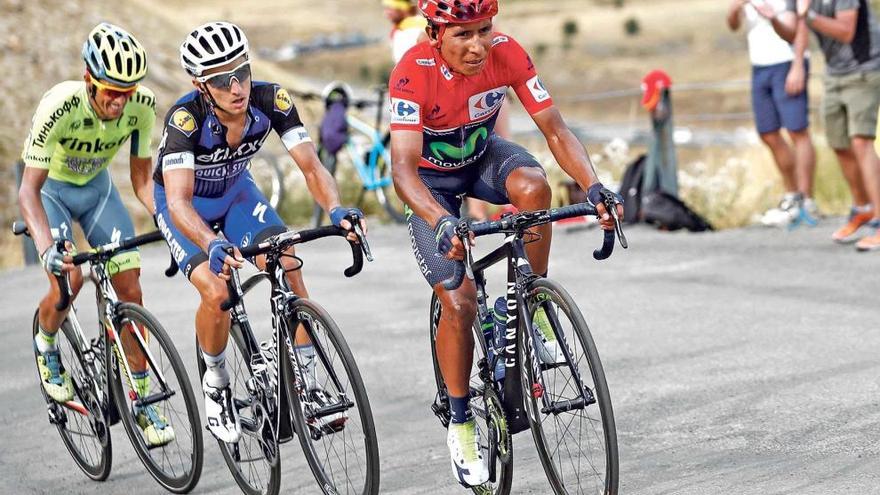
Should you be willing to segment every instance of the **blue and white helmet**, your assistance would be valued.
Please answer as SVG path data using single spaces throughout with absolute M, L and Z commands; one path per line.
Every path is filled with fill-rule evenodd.
M 189 34 L 180 47 L 180 61 L 183 68 L 193 77 L 201 77 L 205 71 L 228 63 L 242 56 L 248 57 L 249 48 L 248 41 L 243 31 L 237 26 L 231 23 L 222 21 L 216 21 L 201 25 Z

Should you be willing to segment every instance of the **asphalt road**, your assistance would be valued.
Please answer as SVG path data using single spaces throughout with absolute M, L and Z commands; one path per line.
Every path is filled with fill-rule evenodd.
M 880 254 L 864 254 L 831 243 L 828 236 L 839 220 L 827 220 L 817 228 L 794 231 L 750 229 L 708 234 L 660 233 L 644 227 L 629 229 L 631 247 L 600 264 L 588 255 L 600 242 L 596 231 L 568 233 L 556 230 L 550 274 L 569 288 L 587 316 L 604 363 L 617 420 L 623 494 L 880 494 Z M 338 239 L 323 239 L 301 249 L 311 297 L 324 305 L 339 323 L 352 347 L 369 392 L 378 429 L 383 494 L 465 494 L 451 479 L 443 430 L 429 410 L 433 386 L 427 334 L 427 306 L 430 294 L 410 253 L 405 228 L 375 226 L 370 236 L 376 259 L 356 279 L 345 279 L 341 273 L 349 261 L 348 247 Z M 114 427 L 113 472 L 105 483 L 90 482 L 73 463 L 47 419 L 34 372 L 29 337 L 31 314 L 46 285 L 38 268 L 0 273 L 0 377 L 0 493 L 137 494 L 164 493 L 142 468 L 120 427 Z M 184 278 L 165 279 L 161 273 L 168 259 L 163 246 L 145 248 L 143 284 L 147 304 L 173 336 L 186 363 L 194 363 L 193 312 L 198 298 Z M 516 436 L 514 494 L 550 492 L 527 432 Z M 239 494 L 214 442 L 207 437 L 204 472 L 194 494 Z M 295 441 L 282 448 L 282 493 L 319 493 Z M 95 329 L 92 300 L 80 298 L 80 316 L 88 333 Z M 480 242 L 483 250 L 494 241 L 490 238 Z

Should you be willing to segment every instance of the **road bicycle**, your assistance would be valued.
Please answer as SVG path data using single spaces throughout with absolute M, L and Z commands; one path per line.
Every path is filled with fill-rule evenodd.
M 73 382 L 74 398 L 66 403 L 59 403 L 50 398 L 41 385 L 50 423 L 55 425 L 74 461 L 90 479 L 101 481 L 109 476 L 112 460 L 111 425 L 121 421 L 138 457 L 160 485 L 175 493 L 187 493 L 198 483 L 203 463 L 203 443 L 197 404 L 184 366 L 172 341 L 156 318 L 142 306 L 128 302 L 120 302 L 112 285 L 108 264 L 112 264 L 111 258 L 120 251 L 164 239 L 160 232 L 154 232 L 106 244 L 73 256 L 73 265 L 90 264 L 90 277 L 96 288 L 99 329 L 98 336 L 88 339 L 78 321 L 75 307 L 70 302 L 70 289 L 67 276 L 56 276 L 62 295 L 55 309 L 62 311 L 70 306 L 70 310 L 59 331 L 57 341 L 63 362 Z M 149 445 L 138 422 L 138 413 L 158 415 L 152 421 L 161 421 L 174 429 L 175 438 L 161 447 Z M 133 377 L 131 361 L 142 359 L 149 374 L 149 384 L 144 395 L 139 392 Z M 12 230 L 17 235 L 29 235 L 25 222 L 15 222 Z M 33 335 L 39 330 L 37 311 L 33 320 Z M 59 241 L 59 250 L 64 250 L 64 241 Z
M 489 466 L 490 482 L 473 488 L 474 493 L 504 495 L 510 493 L 513 471 L 512 435 L 530 428 L 544 470 L 555 494 L 616 494 L 618 487 L 618 458 L 616 432 L 610 396 L 599 355 L 587 324 L 576 303 L 560 283 L 534 274 L 525 254 L 525 244 L 537 237 L 527 229 L 567 218 L 596 214 L 596 208 L 586 202 L 559 208 L 513 214 L 495 221 L 478 223 L 460 222 L 455 230 L 466 249 L 465 261 L 443 285 L 450 290 L 458 287 L 465 276 L 475 281 L 477 292 L 478 314 L 474 324 L 475 355 L 469 388 L 469 401 L 482 437 L 480 448 Z M 507 265 L 506 324 L 502 338 L 487 338 L 482 324 L 493 319 L 487 304 L 485 269 L 503 260 Z M 450 422 L 449 399 L 436 356 L 436 333 L 441 314 L 440 300 L 434 295 L 431 300 L 429 325 L 437 393 L 432 409 L 446 428 Z M 565 359 L 558 363 L 546 364 L 541 360 L 533 319 L 540 308 L 544 311 Z M 611 255 L 616 236 L 623 247 L 628 247 L 614 207 L 614 197 L 609 195 L 604 200 L 615 221 L 615 231 L 606 231 L 602 248 L 593 252 L 596 259 L 604 259 Z M 475 262 L 467 239 L 502 232 L 505 237 L 502 245 Z
M 240 415 L 242 430 L 240 442 L 229 444 L 218 440 L 223 457 L 242 491 L 250 495 L 276 495 L 280 488 L 280 445 L 296 435 L 319 487 L 326 494 L 377 494 L 379 485 L 379 459 L 376 433 L 367 393 L 353 356 L 341 332 L 326 310 L 313 301 L 298 296 L 291 291 L 284 273 L 302 268 L 302 259 L 284 252 L 294 245 L 329 236 L 346 236 L 349 231 L 332 225 L 315 229 L 277 234 L 261 243 L 240 248 L 242 257 L 266 256 L 265 269 L 241 281 L 237 270 L 233 270 L 228 285 L 230 297 L 220 307 L 231 314 L 231 344 L 227 349 L 227 364 L 234 403 Z M 264 279 L 271 284 L 270 298 L 272 335 L 271 341 L 258 342 L 244 307 L 243 296 Z M 350 278 L 362 269 L 364 256 L 373 260 L 360 227 L 354 227 L 360 243 L 350 243 L 354 262 L 344 273 Z M 314 356 L 308 356 L 295 344 L 305 334 L 314 345 Z M 200 372 L 204 374 L 205 364 L 199 359 Z M 293 258 L 286 266 L 283 258 Z

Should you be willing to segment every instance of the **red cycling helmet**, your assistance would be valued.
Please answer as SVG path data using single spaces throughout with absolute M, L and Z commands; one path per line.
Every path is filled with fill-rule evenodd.
M 498 0 L 418 0 L 418 7 L 421 12 L 431 23 L 442 26 L 448 24 L 470 23 L 494 17 L 498 12 Z

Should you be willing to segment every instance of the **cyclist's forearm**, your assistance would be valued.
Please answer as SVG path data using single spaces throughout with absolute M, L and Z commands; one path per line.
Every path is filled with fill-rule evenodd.
M 31 237 L 39 253 L 42 253 L 54 243 L 49 227 L 48 219 L 39 197 L 39 190 L 34 191 L 30 188 L 23 187 L 19 192 L 19 204 L 22 217 L 26 223 Z
M 413 211 L 418 216 L 424 220 L 433 228 L 441 217 L 451 214 L 438 203 L 418 176 L 418 166 L 395 164 L 392 168 L 392 177 L 396 193 Z
M 583 190 L 587 190 L 594 183 L 598 182 L 594 166 L 587 151 L 570 130 L 566 127 L 559 132 L 547 138 L 548 145 L 554 157 L 566 174 L 573 178 Z
M 327 212 L 340 205 L 338 189 L 336 182 L 324 166 L 313 167 L 309 172 L 304 174 L 307 186 L 312 196 L 319 205 Z
M 168 208 L 175 226 L 187 238 L 207 252 L 210 242 L 218 237 L 205 222 L 194 208 L 192 204 L 191 200 L 179 199 L 175 200 L 169 198 L 168 204 Z
M 153 196 L 153 185 L 151 165 L 152 160 L 149 158 L 139 158 L 131 155 L 130 162 L 130 178 L 133 190 L 138 199 L 151 215 L 155 214 L 155 210 Z

